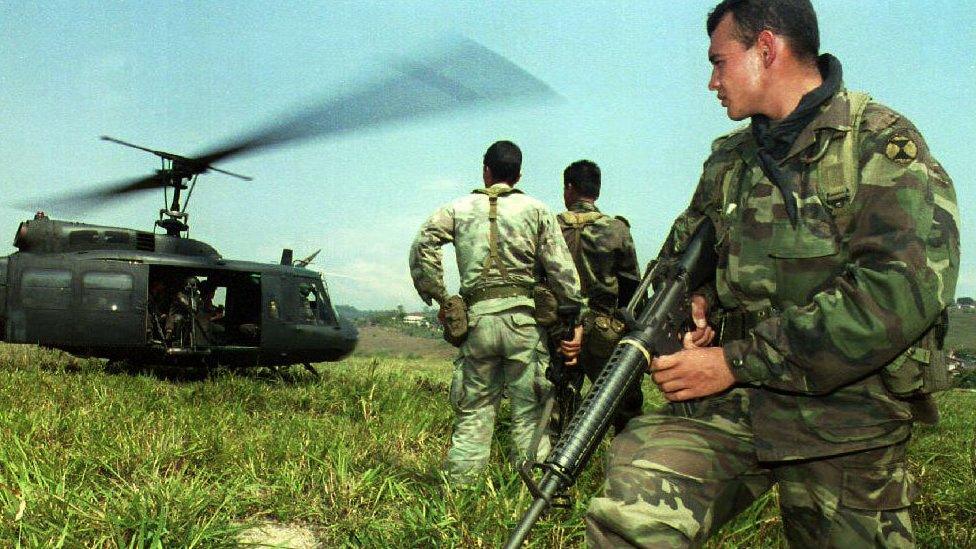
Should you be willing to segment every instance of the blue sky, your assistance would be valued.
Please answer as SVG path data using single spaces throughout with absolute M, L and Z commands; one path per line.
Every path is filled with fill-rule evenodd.
M 12 234 L 29 213 L 10 206 L 23 198 L 76 190 L 149 173 L 158 166 L 154 157 L 97 140 L 103 134 L 188 156 L 268 122 L 297 104 L 335 94 L 389 71 L 386 61 L 446 34 L 466 35 L 510 59 L 554 87 L 562 99 L 539 103 L 494 105 L 300 145 L 226 162 L 219 167 L 254 177 L 249 183 L 214 174 L 203 176 L 190 204 L 192 236 L 212 243 L 228 258 L 276 262 L 282 247 L 294 248 L 299 257 L 323 247 L 315 266 L 326 271 L 335 301 L 367 308 L 419 305 L 406 266 L 407 249 L 419 225 L 434 208 L 479 185 L 483 150 L 496 139 L 512 139 L 524 149 L 522 189 L 557 208 L 561 207 L 561 171 L 569 162 L 586 157 L 600 163 L 604 175 L 603 210 L 630 218 L 642 265 L 656 252 L 674 216 L 687 204 L 712 140 L 736 127 L 706 87 L 709 70 L 704 18 L 714 2 L 424 2 L 115 2 L 6 3 L 0 7 L 0 125 L 4 137 L 0 141 L 0 230 Z M 863 90 L 912 119 L 955 182 L 963 221 L 963 264 L 958 295 L 976 295 L 976 249 L 968 236 L 976 223 L 976 195 L 971 164 L 976 136 L 976 3 L 969 1 L 824 1 L 814 1 L 820 18 L 822 49 L 841 59 L 848 88 Z M 149 230 L 163 197 L 152 194 L 91 211 L 84 220 Z M 0 253 L 14 252 L 12 245 L 3 244 Z

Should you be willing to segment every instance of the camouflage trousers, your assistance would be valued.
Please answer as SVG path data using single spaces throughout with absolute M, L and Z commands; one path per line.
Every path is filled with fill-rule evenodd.
M 592 547 L 697 547 L 774 485 L 778 483 L 780 508 L 785 534 L 791 547 L 802 548 L 833 547 L 914 547 L 914 538 L 909 513 L 914 485 L 905 467 L 905 442 L 885 447 L 816 459 L 776 462 L 758 462 L 748 424 L 729 420 L 718 415 L 693 419 L 658 412 L 632 420 L 624 432 L 615 437 L 608 460 L 604 495 L 591 500 L 586 516 L 587 542 Z
M 451 480 L 470 483 L 481 474 L 488 461 L 498 405 L 504 392 L 511 399 L 511 435 L 516 447 L 513 458 L 517 463 L 526 458 L 550 385 L 544 374 L 548 359 L 543 330 L 537 326 L 529 308 L 518 308 L 496 313 L 471 316 L 469 334 L 460 349 L 461 355 L 456 362 L 449 398 L 456 413 L 450 449 L 447 455 L 446 471 Z M 536 458 L 541 459 L 548 454 L 550 447 L 548 437 L 542 436 Z

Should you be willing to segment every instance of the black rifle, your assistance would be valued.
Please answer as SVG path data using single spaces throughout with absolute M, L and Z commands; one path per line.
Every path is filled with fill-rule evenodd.
M 557 307 L 557 322 L 548 330 L 546 342 L 549 353 L 549 365 L 546 371 L 546 377 L 552 385 L 551 393 L 545 401 L 539 423 L 536 427 L 529 448 L 529 458 L 518 466 L 521 475 L 531 477 L 531 470 L 542 438 L 548 429 L 557 434 L 561 434 L 569 420 L 578 408 L 580 399 L 579 395 L 582 384 L 582 372 L 579 368 L 567 367 L 559 353 L 559 342 L 563 340 L 572 340 L 580 309 L 579 304 L 561 305 Z
M 559 342 L 572 339 L 580 309 L 580 305 L 563 305 L 558 308 L 558 322 L 549 340 L 550 362 L 546 372 L 546 377 L 552 384 L 556 409 L 554 432 L 560 434 L 564 431 L 570 418 L 574 415 L 579 406 L 580 396 L 584 373 L 578 364 L 574 367 L 567 367 L 563 358 L 559 353 Z
M 543 463 L 533 465 L 544 473 L 537 484 L 527 472 L 522 475 L 535 499 L 503 547 L 510 549 L 521 547 L 530 530 L 541 515 L 558 498 L 565 498 L 564 491 L 573 485 L 604 437 L 628 389 L 648 368 L 652 357 L 674 351 L 679 345 L 678 338 L 688 319 L 688 302 L 692 292 L 714 277 L 716 265 L 714 225 L 706 218 L 696 230 L 681 257 L 670 263 L 657 265 L 646 274 L 629 307 L 635 310 L 652 282 L 661 281 L 652 297 L 642 304 L 632 329 L 619 343 L 556 445 Z

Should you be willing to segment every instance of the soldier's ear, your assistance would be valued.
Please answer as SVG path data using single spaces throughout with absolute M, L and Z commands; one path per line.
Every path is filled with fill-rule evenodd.
M 756 46 L 761 56 L 764 67 L 769 68 L 777 57 L 777 48 L 780 44 L 778 37 L 768 30 L 763 30 L 758 34 Z
M 520 181 L 521 177 L 521 173 L 519 173 L 514 179 L 512 182 L 512 184 L 513 186 Z

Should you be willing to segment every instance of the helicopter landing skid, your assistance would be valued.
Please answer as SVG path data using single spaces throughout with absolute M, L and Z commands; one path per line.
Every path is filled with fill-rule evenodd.
M 314 378 L 317 381 L 321 379 L 319 372 L 309 363 L 305 362 L 303 364 L 305 368 Z

